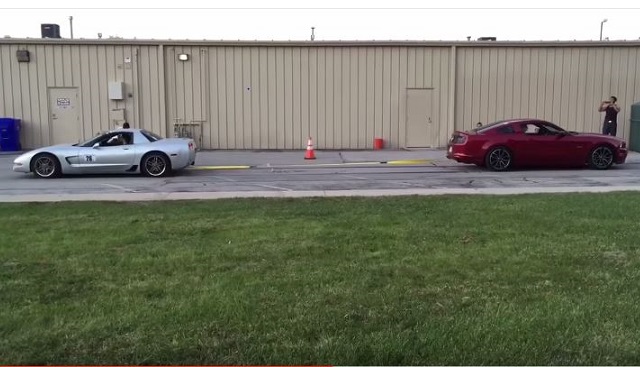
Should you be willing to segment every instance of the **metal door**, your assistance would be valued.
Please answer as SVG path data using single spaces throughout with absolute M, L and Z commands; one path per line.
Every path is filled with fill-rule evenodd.
M 437 129 L 436 124 L 437 124 L 436 117 L 433 113 L 433 89 L 407 89 L 407 124 L 406 147 L 436 147 L 438 143 Z
M 52 144 L 73 144 L 79 142 L 82 136 L 82 129 L 79 117 L 79 101 L 78 88 L 59 88 L 49 88 L 49 114 L 50 136 Z

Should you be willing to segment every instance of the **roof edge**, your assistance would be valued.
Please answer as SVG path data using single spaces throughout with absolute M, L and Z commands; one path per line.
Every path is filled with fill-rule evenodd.
M 317 41 L 241 40 L 179 40 L 131 39 L 76 39 L 8 38 L 0 38 L 0 44 L 37 45 L 121 45 L 184 46 L 206 46 L 269 47 L 277 46 L 318 47 L 450 47 L 454 46 L 461 47 L 636 47 L 640 46 L 640 40 L 595 41 L 470 41 L 386 40 L 335 40 Z

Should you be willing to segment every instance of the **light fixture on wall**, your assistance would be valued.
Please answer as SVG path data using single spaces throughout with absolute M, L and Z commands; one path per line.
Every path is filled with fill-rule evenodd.
M 178 59 L 181 61 L 188 61 L 189 59 L 189 54 L 183 53 L 182 53 L 178 55 Z

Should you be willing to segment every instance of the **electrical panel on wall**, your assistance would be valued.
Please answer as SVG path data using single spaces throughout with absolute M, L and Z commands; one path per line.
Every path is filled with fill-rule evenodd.
M 116 81 L 118 82 L 109 82 L 109 99 L 114 100 L 123 100 L 125 95 L 124 87 L 124 83 L 122 82 Z

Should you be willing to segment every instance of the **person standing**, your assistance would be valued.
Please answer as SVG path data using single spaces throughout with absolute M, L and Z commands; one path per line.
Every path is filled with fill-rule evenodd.
M 600 106 L 598 110 L 600 112 L 605 112 L 605 117 L 603 123 L 602 134 L 616 136 L 617 130 L 617 115 L 621 109 L 617 104 L 617 98 L 612 95 L 608 101 L 603 101 Z

